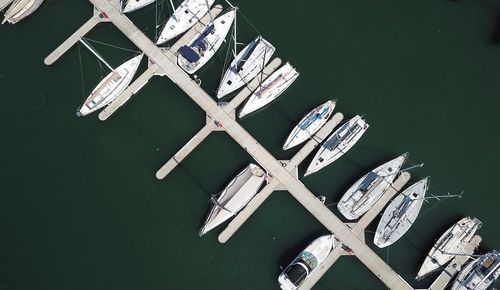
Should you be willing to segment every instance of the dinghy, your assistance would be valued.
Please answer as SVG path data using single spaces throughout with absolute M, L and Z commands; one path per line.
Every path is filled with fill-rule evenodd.
M 238 113 L 239 119 L 263 107 L 273 101 L 291 85 L 300 74 L 288 63 L 287 63 L 276 71 L 270 76 L 257 88 L 246 102 L 242 109 Z
M 125 0 L 125 6 L 123 9 L 123 13 L 129 13 L 135 11 L 144 7 L 150 4 L 155 2 L 157 0 Z
M 3 10 L 13 2 L 13 0 L 0 0 L 0 11 L 2 11 Z
M 409 187 L 400 194 L 387 206 L 377 227 L 374 239 L 374 244 L 381 248 L 391 245 L 402 237 L 409 229 L 415 221 L 422 206 L 428 186 L 428 178 L 425 178 Z
M 368 211 L 380 198 L 392 184 L 396 177 L 400 171 L 401 167 L 407 158 L 407 153 L 404 154 L 381 165 L 366 174 L 352 185 L 343 196 L 337 206 L 342 215 L 349 220 L 354 220 L 358 218 Z
M 291 132 L 285 142 L 283 146 L 283 150 L 287 150 L 302 143 L 313 136 L 316 132 L 320 130 L 323 125 L 327 122 L 333 112 L 336 104 L 336 100 L 330 100 L 325 103 L 315 108 L 302 119 Z
M 9 8 L 6 12 L 3 19 L 2 24 L 8 22 L 11 24 L 15 24 L 27 17 L 37 10 L 44 0 L 14 0 Z
M 460 272 L 452 285 L 451 290 L 486 290 L 495 282 L 500 274 L 500 254 L 496 251 L 492 251 L 475 259 L 467 264 Z
M 210 23 L 187 44 L 179 48 L 177 60 L 178 60 L 178 65 L 188 73 L 193 74 L 204 65 L 213 57 L 224 41 L 235 18 L 236 14 L 236 9 L 231 9 L 230 11 L 221 16 L 220 16 Z
M 211 6 L 213 5 L 215 0 L 185 0 L 177 9 L 173 8 L 175 11 L 164 26 L 156 43 L 158 45 L 162 44 L 182 34 L 195 25 L 204 15 L 208 13 Z
M 328 165 L 332 163 L 339 158 L 354 146 L 354 145 L 361 137 L 368 128 L 370 126 L 358 115 L 351 119 L 334 132 L 331 135 L 322 145 L 310 164 L 306 171 L 305 176 L 309 175 L 318 171 Z
M 217 98 L 221 98 L 237 90 L 249 82 L 261 72 L 269 61 L 275 50 L 275 47 L 273 46 L 261 36 L 258 36 L 255 40 L 246 46 L 242 51 L 237 54 L 235 58 L 231 63 L 220 83 L 217 93 Z
M 125 90 L 131 82 L 139 66 L 143 56 L 143 53 L 129 60 L 118 67 L 108 74 L 95 88 L 83 104 L 78 110 L 77 115 L 80 116 L 84 116 L 102 108 L 115 100 L 117 96 Z
M 469 244 L 475 233 L 481 226 L 483 224 L 477 218 L 465 217 L 456 223 L 441 236 L 432 248 L 426 257 L 417 275 L 416 279 L 421 279 L 428 274 L 442 268 L 445 265 L 457 255 L 461 255 L 464 253 L 465 247 Z
M 246 206 L 249 201 L 255 196 L 265 181 L 266 175 L 264 171 L 258 166 L 254 164 L 250 164 L 233 179 L 231 181 L 217 198 L 218 199 L 212 198 L 213 204 L 205 223 L 199 232 L 200 237 L 206 233 L 235 215 Z
M 335 246 L 335 237 L 332 235 L 326 235 L 318 238 L 305 248 L 285 269 L 279 276 L 278 279 L 281 289 L 286 290 L 292 290 L 296 289 L 321 265 Z

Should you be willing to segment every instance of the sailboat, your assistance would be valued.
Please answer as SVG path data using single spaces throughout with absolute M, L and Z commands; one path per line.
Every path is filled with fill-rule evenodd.
M 500 254 L 496 251 L 492 251 L 475 259 L 467 264 L 460 272 L 452 285 L 451 290 L 486 290 L 496 281 L 500 274 Z
M 291 85 L 299 75 L 295 68 L 294 68 L 287 62 L 286 64 L 272 74 L 257 88 L 246 102 L 242 109 L 238 113 L 239 119 L 263 107 L 273 101 Z
M 188 73 L 193 74 L 210 60 L 223 43 L 236 16 L 236 9 L 232 9 L 221 16 L 220 16 L 210 23 L 187 44 L 179 48 L 177 57 L 178 65 Z
M 465 217 L 456 223 L 441 236 L 427 255 L 417 275 L 416 279 L 421 279 L 428 274 L 442 267 L 454 258 L 454 256 L 463 254 L 465 247 L 469 244 L 477 230 L 481 227 L 482 223 L 477 218 Z
M 171 6 L 175 10 L 173 14 L 169 19 L 162 30 L 156 44 L 159 45 L 164 43 L 184 33 L 198 22 L 203 16 L 209 12 L 210 7 L 214 4 L 215 0 L 184 0 L 181 4 L 176 10 L 174 7 L 172 1 L 170 1 Z
M 221 98 L 235 91 L 243 86 L 257 76 L 257 74 L 263 70 L 265 66 L 270 60 L 276 48 L 261 36 L 258 36 L 255 40 L 246 46 L 242 51 L 237 54 L 235 58 L 231 63 L 220 83 L 217 93 L 217 98 Z M 236 40 L 235 45 L 234 53 L 236 53 Z
M 283 150 L 287 150 L 298 145 L 302 143 L 313 136 L 316 132 L 320 130 L 322 126 L 326 123 L 332 114 L 334 110 L 336 104 L 336 100 L 330 100 L 317 107 L 310 112 L 296 125 L 287 138 L 283 146 Z
M 396 177 L 400 171 L 401 167 L 407 158 L 407 152 L 379 166 L 366 174 L 352 185 L 343 196 L 337 206 L 342 215 L 349 220 L 354 220 L 358 218 L 368 211 L 380 198 L 392 184 Z
M 11 24 L 15 24 L 27 17 L 37 10 L 44 0 L 14 0 L 9 8 L 6 12 L 3 19 L 2 24 L 8 22 Z
M 422 206 L 426 192 L 428 188 L 428 178 L 425 178 L 409 187 L 400 194 L 387 206 L 377 227 L 374 239 L 374 244 L 381 248 L 389 246 L 401 238 L 409 229 L 415 221 Z
M 102 108 L 116 99 L 130 84 L 138 68 L 143 57 L 143 54 L 139 54 L 121 65 L 115 69 L 109 68 L 112 70 L 94 89 L 79 109 L 78 108 L 77 116 L 85 116 Z M 97 55 L 89 46 L 87 46 L 91 51 Z
M 150 4 L 155 2 L 157 0 L 124 0 L 125 7 L 124 7 L 122 12 L 125 13 L 129 13 L 135 11 L 144 7 Z
M 294 290 L 298 288 L 308 276 L 316 270 L 325 260 L 335 246 L 335 237 L 332 235 L 326 235 L 318 238 L 310 244 L 289 264 L 279 276 L 278 279 L 281 289 L 286 290 Z
M 254 164 L 250 164 L 234 178 L 229 183 L 216 200 L 214 197 L 212 200 L 213 204 L 206 220 L 202 228 L 200 229 L 199 234 L 201 236 L 235 215 L 246 206 L 257 193 L 266 180 L 266 173 L 258 166 Z
M 304 176 L 306 176 L 316 172 L 328 165 L 332 163 L 339 158 L 354 146 L 354 145 L 361 137 L 368 128 L 369 126 L 361 116 L 357 115 L 351 119 L 334 132 L 331 135 L 322 145 L 308 167 Z
M 0 0 L 0 11 L 1 11 L 11 4 L 14 0 Z

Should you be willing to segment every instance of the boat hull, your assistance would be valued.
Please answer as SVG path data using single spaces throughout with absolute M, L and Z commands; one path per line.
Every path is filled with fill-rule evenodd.
M 231 63 L 222 79 L 216 94 L 217 98 L 219 99 L 237 90 L 252 80 L 257 74 L 263 70 L 265 66 L 270 60 L 276 48 L 273 46 L 261 36 L 259 36 L 244 48 L 235 58 Z
M 128 0 L 123 10 L 123 13 L 130 13 L 142 8 L 155 2 L 157 0 Z
M 409 187 L 400 194 L 387 206 L 377 227 L 374 239 L 374 244 L 381 248 L 391 245 L 402 237 L 409 229 L 415 221 L 422 206 L 428 186 L 428 178 L 426 178 Z
M 377 167 L 356 181 L 345 193 L 337 205 L 337 207 L 343 216 L 349 220 L 354 220 L 360 217 L 374 205 L 392 184 L 394 180 L 400 171 L 401 167 L 407 158 L 407 154 L 403 154 Z
M 482 224 L 477 218 L 465 217 L 459 221 L 446 231 L 438 240 L 427 255 L 417 275 L 416 279 L 421 279 L 427 275 L 441 268 L 449 262 L 456 255 L 464 254 L 465 247 L 469 244 L 475 233 L 481 226 Z
M 287 138 L 283 146 L 283 150 L 287 150 L 296 146 L 302 143 L 313 136 L 328 120 L 332 114 L 335 107 L 336 101 L 330 100 L 325 103 L 319 106 L 314 109 L 303 118 L 294 128 Z
M 207 26 L 207 28 L 196 35 L 187 45 L 180 48 L 177 55 L 178 65 L 185 71 L 190 74 L 194 73 L 202 67 L 213 57 L 224 41 L 230 29 L 236 14 L 236 10 L 230 10 L 230 11 L 221 16 L 220 16 L 213 21 L 213 26 Z M 191 54 L 195 54 L 197 59 L 188 60 L 187 55 L 182 53 L 183 50 L 189 50 Z M 199 38 L 205 35 L 201 41 Z M 206 30 L 210 28 L 210 32 Z
M 204 15 L 208 13 L 210 8 L 214 3 L 215 0 L 186 0 L 176 9 L 163 28 L 158 39 L 156 43 L 158 45 L 162 44 L 182 34 L 195 25 Z
M 229 183 L 216 200 L 213 200 L 213 205 L 202 228 L 200 229 L 199 234 L 201 236 L 227 220 L 238 213 L 242 209 L 246 206 L 249 201 L 256 195 L 261 187 L 265 183 L 266 174 L 261 168 L 254 164 L 250 164 L 234 178 Z
M 116 99 L 128 86 L 131 82 L 141 62 L 143 55 L 141 54 L 129 60 L 110 73 L 99 83 L 79 109 L 76 115 L 84 116 L 96 111 L 107 105 Z
M 487 290 L 494 283 L 500 274 L 500 255 L 495 250 L 475 259 L 467 264 L 460 272 L 452 285 L 451 290 Z
M 40 6 L 43 2 L 43 0 L 15 0 L 11 5 L 4 15 L 5 17 L 2 22 L 3 25 L 6 22 L 8 22 L 11 24 L 15 24 L 19 22 L 34 13 Z
M 271 102 L 281 95 L 296 79 L 300 74 L 288 63 L 287 63 L 276 71 L 263 82 L 259 88 L 255 90 L 242 108 L 238 113 L 239 119 L 249 114 L 258 110 Z
M 3 10 L 13 2 L 13 0 L 0 0 L 0 11 L 2 11 Z
M 335 237 L 332 235 L 325 235 L 316 239 L 303 250 L 284 270 L 279 276 L 278 279 L 281 289 L 286 290 L 293 290 L 298 288 L 308 276 L 316 270 L 324 261 L 327 258 L 331 251 L 335 246 Z
M 310 164 L 307 169 L 305 175 L 306 176 L 316 172 L 335 161 L 353 147 L 359 140 L 369 126 L 358 114 L 330 135 L 327 140 L 323 143 Z

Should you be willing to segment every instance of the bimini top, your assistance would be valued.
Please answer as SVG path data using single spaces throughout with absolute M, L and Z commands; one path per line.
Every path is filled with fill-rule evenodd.
M 181 47 L 178 51 L 184 58 L 190 62 L 196 62 L 200 59 L 203 54 L 207 49 L 207 45 L 205 41 L 205 38 L 214 30 L 215 26 L 212 24 L 203 31 L 199 36 L 193 43 L 190 47 L 185 45 Z M 196 48 L 199 52 L 195 51 Z
M 187 46 L 181 46 L 178 51 L 184 58 L 190 62 L 197 62 L 200 58 L 196 51 L 194 51 L 191 47 Z

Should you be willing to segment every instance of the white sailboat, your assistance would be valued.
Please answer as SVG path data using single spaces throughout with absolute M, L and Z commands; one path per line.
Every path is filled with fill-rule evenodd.
M 336 104 L 336 100 L 330 100 L 325 103 L 317 107 L 310 112 L 296 125 L 287 138 L 283 146 L 283 150 L 287 150 L 302 143 L 313 136 L 316 132 L 320 130 L 322 126 L 326 123 L 332 114 L 334 110 Z
M 215 0 L 184 0 L 181 4 L 177 9 L 175 9 L 172 2 L 170 2 L 172 7 L 175 11 L 169 19 L 162 30 L 156 44 L 159 45 L 164 43 L 184 33 L 200 20 L 204 15 L 208 13 L 210 8 L 214 3 Z
M 11 4 L 14 1 L 12 0 L 0 0 L 0 11 L 1 11 Z
M 432 248 L 426 257 L 417 275 L 416 279 L 421 279 L 426 275 L 441 268 L 457 255 L 463 254 L 465 247 L 469 244 L 475 233 L 481 226 L 483 224 L 477 218 L 465 217 L 456 223 L 441 236 Z
M 257 88 L 246 102 L 242 109 L 238 112 L 238 116 L 241 118 L 263 107 L 273 101 L 291 85 L 300 74 L 287 62 L 286 64 L 272 74 Z
M 237 54 L 235 58 L 231 63 L 220 83 L 217 93 L 217 98 L 221 98 L 235 91 L 243 86 L 257 76 L 257 74 L 263 70 L 265 66 L 270 60 L 276 48 L 261 36 L 258 36 L 255 40 L 246 46 L 242 51 Z
M 44 0 L 14 0 L 9 8 L 6 12 L 3 19 L 2 24 L 8 22 L 11 24 L 15 24 L 27 17 L 37 10 Z
M 400 171 L 401 167 L 407 158 L 407 153 L 404 154 L 381 165 L 366 174 L 352 185 L 343 196 L 337 206 L 342 215 L 349 220 L 354 220 L 358 218 L 368 211 L 380 198 L 392 184 L 396 177 Z
M 77 116 L 85 116 L 102 108 L 110 103 L 129 86 L 139 66 L 144 54 L 140 54 L 127 61 L 112 71 L 98 84 L 85 101 L 83 105 L 78 109 Z
M 125 13 L 129 13 L 135 11 L 144 7 L 150 4 L 155 2 L 157 0 L 125 0 L 124 2 L 125 5 L 122 12 Z
M 279 276 L 278 279 L 281 289 L 286 290 L 294 290 L 298 288 L 308 276 L 316 270 L 324 261 L 335 246 L 335 237 L 332 235 L 326 235 L 318 238 L 309 245 L 289 264 Z
M 203 226 L 199 231 L 199 235 L 201 236 L 235 215 L 246 206 L 249 201 L 255 196 L 265 181 L 266 173 L 258 166 L 254 164 L 250 164 L 233 179 L 230 182 L 218 197 L 217 199 L 212 198 L 213 205 Z
M 354 145 L 361 137 L 368 128 L 370 126 L 358 115 L 351 119 L 334 132 L 331 135 L 322 145 L 310 164 L 306 171 L 305 176 L 309 175 L 318 171 L 328 165 L 332 163 L 339 158 L 354 146 Z
M 377 227 L 374 239 L 374 244 L 381 248 L 389 246 L 401 238 L 409 229 L 415 221 L 422 206 L 428 186 L 428 178 L 425 178 L 409 187 L 400 194 L 387 206 Z
M 177 58 L 179 66 L 184 69 L 187 73 L 192 74 L 194 73 L 204 65 L 213 57 L 224 41 L 236 16 L 236 9 L 231 9 L 230 11 L 219 17 L 209 24 L 186 45 L 179 48 Z
M 452 285 L 451 290 L 486 290 L 496 281 L 500 274 L 500 254 L 496 251 L 492 251 L 475 259 L 467 264 L 460 272 Z

